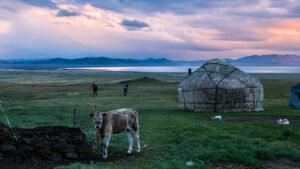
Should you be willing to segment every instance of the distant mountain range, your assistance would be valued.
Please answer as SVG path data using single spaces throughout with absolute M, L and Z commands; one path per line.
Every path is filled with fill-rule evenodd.
M 164 58 L 156 59 L 146 59 L 142 60 L 134 59 L 117 59 L 105 57 L 87 57 L 83 58 L 73 59 L 55 58 L 51 59 L 29 60 L 0 60 L 0 65 L 5 66 L 38 66 L 42 67 L 46 66 L 53 67 L 68 67 L 72 66 L 76 67 L 91 66 L 170 66 L 189 65 L 194 66 L 198 65 L 202 65 L 206 60 L 187 61 L 177 61 L 169 60 Z M 279 55 L 273 54 L 271 55 L 256 55 L 248 56 L 233 60 L 234 59 L 224 59 L 235 65 L 295 65 L 300 65 L 300 56 L 294 55 Z
M 229 60 L 230 62 L 234 64 L 253 65 L 300 65 L 300 56 L 294 55 L 279 55 L 274 54 L 270 55 L 256 55 L 248 56 L 235 60 Z

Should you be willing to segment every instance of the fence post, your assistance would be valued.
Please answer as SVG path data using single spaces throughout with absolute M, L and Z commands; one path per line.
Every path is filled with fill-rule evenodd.
M 76 125 L 76 108 L 74 108 L 73 115 L 73 124 L 75 128 Z

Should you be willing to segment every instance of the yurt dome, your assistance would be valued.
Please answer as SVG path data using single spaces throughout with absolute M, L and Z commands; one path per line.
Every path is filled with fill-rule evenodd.
M 240 112 L 263 111 L 263 106 L 264 94 L 263 87 L 260 81 L 237 68 L 233 66 L 227 61 L 218 59 L 214 59 L 208 61 L 198 69 L 184 79 L 178 86 L 179 107 L 180 109 L 198 112 Z
M 292 87 L 291 86 L 290 93 L 290 106 L 293 107 L 300 108 L 300 83 L 296 85 Z

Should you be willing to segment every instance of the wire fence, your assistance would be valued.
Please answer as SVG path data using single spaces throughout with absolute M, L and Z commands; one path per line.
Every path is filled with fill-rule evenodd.
M 78 127 L 85 133 L 87 137 L 87 141 L 94 143 L 95 132 L 94 126 L 92 118 L 89 117 L 89 113 L 93 112 L 93 105 L 82 104 L 76 107 L 68 105 L 64 106 L 60 106 L 48 105 L 45 106 L 37 105 L 33 107 L 20 107 L 11 103 L 4 102 L 0 107 L 0 122 L 7 125 L 7 126 L 11 127 L 12 135 L 14 135 L 13 130 L 14 127 L 22 127 L 29 128 L 38 126 L 49 125 L 60 125 L 72 127 Z
M 1 100 L 0 102 L 0 107 L 3 114 L 6 120 L 11 131 L 13 135 L 17 142 L 18 139 L 14 132 L 14 131 L 8 118 L 1 104 Z

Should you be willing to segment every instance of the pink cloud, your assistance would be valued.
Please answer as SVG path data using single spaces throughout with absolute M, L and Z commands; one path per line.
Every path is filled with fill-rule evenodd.
M 173 59 L 206 59 L 218 57 L 233 58 L 254 54 L 284 53 L 298 53 L 300 49 L 299 43 L 300 31 L 299 19 L 291 11 L 290 4 L 284 4 L 284 7 L 279 7 L 266 0 L 262 0 L 257 3 L 253 2 L 234 2 L 226 0 L 221 2 L 202 1 L 201 5 L 206 7 L 197 8 L 192 5 L 200 5 L 193 1 L 187 3 L 179 10 L 180 2 L 173 2 L 168 7 L 168 2 L 164 2 L 157 9 L 151 8 L 158 4 L 144 0 L 134 4 L 123 4 L 118 1 L 112 2 L 119 7 L 125 7 L 121 10 L 115 9 L 111 2 L 105 1 L 101 4 L 90 1 L 74 1 L 70 3 L 66 1 L 54 1 L 48 0 L 44 5 L 33 1 L 23 1 L 13 0 L 11 1 L 0 2 L 0 8 L 5 9 L 0 11 L 0 46 L 2 50 L 2 56 L 7 58 L 18 56 L 23 58 L 40 57 L 75 57 L 96 56 L 141 58 L 150 57 L 167 57 Z M 148 13 L 137 8 L 149 5 Z

